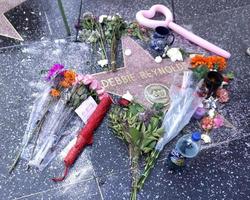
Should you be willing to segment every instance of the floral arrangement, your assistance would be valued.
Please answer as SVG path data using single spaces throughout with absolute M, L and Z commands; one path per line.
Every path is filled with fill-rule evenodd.
M 98 61 L 98 65 L 105 68 L 109 70 L 116 70 L 116 57 L 118 44 L 120 40 L 123 35 L 130 35 L 140 39 L 146 38 L 147 32 L 143 27 L 140 27 L 138 23 L 134 22 L 129 23 L 124 20 L 119 14 L 112 16 L 103 15 L 96 17 L 91 13 L 85 13 L 81 21 L 79 29 L 80 29 L 79 33 L 79 37 L 80 41 L 90 43 L 92 44 L 94 49 L 100 48 L 101 54 L 102 59 Z M 108 55 L 108 50 L 110 51 L 110 55 Z
M 64 65 L 56 64 L 48 71 L 46 78 L 46 82 L 44 90 L 35 101 L 29 120 L 23 139 L 22 146 L 10 170 L 10 172 L 14 169 L 20 159 L 23 158 L 28 161 L 28 166 L 35 166 L 41 169 L 41 170 L 48 165 L 55 156 L 54 152 L 57 145 L 64 136 L 65 138 L 63 131 L 74 115 L 74 111 L 90 96 L 98 103 L 103 99 L 109 97 L 109 96 L 101 86 L 98 81 L 94 79 L 91 75 L 84 75 L 78 74 L 72 70 L 64 69 Z M 78 123 L 80 127 L 82 123 Z
M 157 142 L 163 133 L 163 128 L 161 128 L 163 112 L 161 111 L 164 106 L 160 104 L 156 104 L 150 109 L 146 109 L 141 105 L 133 101 L 132 97 L 128 92 L 120 99 L 118 105 L 115 105 L 109 115 L 110 121 L 110 126 L 114 132 L 115 135 L 122 140 L 128 145 L 130 157 L 131 165 L 132 185 L 131 194 L 132 192 L 131 199 L 135 200 L 137 195 L 137 183 L 140 175 L 139 170 L 139 160 L 142 155 L 148 157 L 153 150 Z
M 229 101 L 229 96 L 226 87 L 233 78 L 233 72 L 223 73 L 227 66 L 227 62 L 224 58 L 217 56 L 209 56 L 195 55 L 190 60 L 190 70 L 186 71 L 181 74 L 177 75 L 172 84 L 170 90 L 171 103 L 170 107 L 163 118 L 163 113 L 157 113 L 157 107 L 147 110 L 142 106 L 133 101 L 129 94 L 125 94 L 119 101 L 119 104 L 114 107 L 110 114 L 110 126 L 114 131 L 115 135 L 128 144 L 129 148 L 131 163 L 132 184 L 131 195 L 131 199 L 136 199 L 137 193 L 143 186 L 146 180 L 154 166 L 156 161 L 165 145 L 180 133 L 180 132 L 189 122 L 192 117 L 200 121 L 201 128 L 204 132 L 202 136 L 204 143 L 211 143 L 212 141 L 208 133 L 214 129 L 224 126 L 233 127 L 221 114 L 216 111 L 217 103 L 225 103 Z M 146 166 L 141 174 L 138 168 L 138 162 L 141 155 L 145 156 Z
M 191 68 L 196 74 L 197 78 L 204 78 L 203 95 L 206 98 L 203 102 L 202 107 L 199 107 L 196 112 L 194 117 L 199 120 L 201 120 L 201 128 L 207 133 L 213 129 L 216 128 L 222 127 L 226 121 L 223 116 L 219 114 L 216 110 L 217 106 L 217 102 L 221 103 L 225 103 L 229 101 L 229 94 L 226 87 L 229 83 L 234 77 L 233 72 L 224 73 L 222 72 L 226 69 L 227 65 L 226 59 L 219 56 L 209 56 L 195 55 L 191 60 Z
M 228 92 L 224 87 L 228 86 L 229 81 L 233 79 L 233 73 L 222 74 L 225 69 L 226 69 L 227 63 L 224 58 L 217 56 L 210 56 L 206 57 L 201 55 L 195 55 L 190 61 L 192 73 L 195 80 L 199 81 L 198 87 L 196 90 L 197 95 L 192 95 L 189 91 L 187 86 L 195 84 L 190 82 L 188 77 L 182 79 L 187 82 L 183 91 L 179 94 L 182 94 L 178 102 L 176 100 L 180 89 L 180 85 L 184 85 L 182 81 L 174 89 L 175 93 L 172 99 L 171 105 L 163 120 L 163 125 L 165 132 L 163 137 L 158 142 L 147 160 L 147 163 L 142 174 L 137 183 L 137 188 L 140 189 L 142 188 L 160 153 L 166 143 L 167 143 L 178 134 L 185 125 L 189 123 L 191 117 L 201 121 L 201 127 L 204 131 L 202 138 L 205 143 L 211 143 L 212 140 L 208 134 L 212 129 L 221 127 L 227 123 L 228 127 L 233 127 L 223 116 L 216 111 L 217 106 L 217 102 L 224 103 L 228 102 L 229 98 Z M 196 106 L 192 108 L 187 106 Z M 170 88 L 170 96 L 172 90 Z M 196 99 L 198 96 L 200 100 Z M 173 113 L 172 111 L 176 109 Z

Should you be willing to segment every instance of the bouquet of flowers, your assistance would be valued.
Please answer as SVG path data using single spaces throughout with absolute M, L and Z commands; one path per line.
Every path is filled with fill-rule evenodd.
M 79 118 L 73 129 L 69 133 L 64 131 L 66 127 L 75 115 L 75 110 L 85 101 L 91 96 L 93 99 L 92 101 L 99 103 L 99 101 L 108 96 L 108 95 L 96 80 L 90 75 L 83 75 L 77 74 L 73 71 L 64 69 L 64 66 L 56 63 L 49 71 L 46 79 L 47 83 L 43 92 L 39 95 L 35 101 L 22 142 L 22 147 L 15 161 L 10 170 L 11 172 L 21 158 L 28 160 L 28 166 L 35 166 L 42 170 L 48 165 L 55 156 L 56 147 L 63 137 L 69 134 L 75 134 L 83 124 Z
M 100 50 L 101 56 L 101 60 L 98 61 L 98 65 L 105 68 L 109 70 L 116 70 L 116 57 L 118 44 L 120 40 L 123 35 L 129 35 L 133 36 L 142 40 L 147 37 L 147 32 L 145 28 L 141 27 L 138 23 L 134 22 L 129 23 L 124 20 L 119 14 L 112 16 L 102 15 L 98 17 L 94 16 L 93 14 L 88 12 L 84 14 L 80 22 L 79 29 L 79 40 L 83 42 L 89 43 L 93 45 L 93 48 L 97 46 Z M 110 55 L 108 55 L 108 51 L 110 51 Z
M 184 71 L 183 74 L 175 74 L 175 80 L 171 86 L 170 91 L 171 105 L 164 117 L 162 125 L 164 129 L 164 133 L 162 137 L 158 141 L 147 160 L 147 163 L 143 172 L 137 183 L 137 188 L 141 189 L 152 168 L 153 168 L 158 157 L 160 153 L 163 149 L 166 144 L 178 135 L 178 134 L 189 122 L 194 113 L 203 100 L 198 93 L 200 88 L 201 82 L 197 82 L 193 75 L 192 71 Z
M 157 142 L 163 133 L 162 122 L 163 111 L 162 113 L 163 104 L 154 104 L 152 108 L 148 109 L 137 103 L 133 101 L 133 97 L 129 93 L 125 93 L 119 101 L 117 105 L 114 106 L 113 110 L 109 113 L 110 122 L 110 126 L 116 136 L 122 140 L 128 145 L 130 158 L 131 168 L 132 183 L 131 190 L 131 199 L 136 199 L 137 193 L 137 182 L 140 174 L 139 171 L 139 160 L 142 155 L 149 156 Z

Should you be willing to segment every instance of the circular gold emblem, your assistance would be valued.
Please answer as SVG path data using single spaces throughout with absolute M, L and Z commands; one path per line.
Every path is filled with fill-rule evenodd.
M 153 104 L 156 103 L 161 103 L 168 106 L 170 98 L 169 97 L 169 89 L 165 86 L 161 84 L 151 84 L 147 86 L 144 91 L 144 95 L 147 100 L 148 101 Z

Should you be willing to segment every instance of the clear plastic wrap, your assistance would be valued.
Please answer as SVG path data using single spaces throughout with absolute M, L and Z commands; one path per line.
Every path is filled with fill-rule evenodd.
M 181 130 L 188 124 L 192 116 L 197 108 L 202 102 L 202 98 L 197 95 L 197 91 L 199 90 L 200 83 L 196 81 L 191 71 L 184 71 L 184 72 L 176 74 L 174 78 L 174 81 L 170 88 L 170 92 L 171 104 L 169 109 L 165 116 L 163 121 L 163 125 L 165 132 L 162 138 L 158 142 L 155 148 L 157 151 L 161 151 L 165 145 L 175 137 L 176 137 Z
M 39 97 L 35 101 L 29 120 L 23 141 L 24 147 L 21 157 L 29 161 L 28 164 L 30 166 L 34 166 L 42 170 L 52 161 L 56 154 L 56 150 L 59 148 L 58 143 L 64 138 L 70 138 L 68 136 L 72 134 L 74 135 L 78 131 L 79 131 L 83 124 L 79 117 L 77 117 L 76 122 L 72 128 L 72 130 L 67 131 L 67 126 L 71 120 L 72 117 L 76 116 L 72 107 L 68 106 L 67 103 L 75 89 L 74 87 L 69 90 L 65 90 L 59 99 L 55 100 L 56 99 L 51 98 L 50 93 L 51 87 L 46 87 Z M 66 140 L 69 142 L 69 139 Z
M 22 142 L 22 145 L 24 148 L 22 152 L 21 157 L 26 160 L 29 160 L 31 157 L 31 153 L 34 146 L 31 141 L 37 136 L 36 135 L 35 133 L 38 123 L 41 121 L 48 109 L 48 108 L 52 102 L 52 98 L 50 96 L 49 92 L 51 88 L 50 86 L 47 86 L 44 90 L 36 99 L 32 108 L 29 119 L 24 135 Z

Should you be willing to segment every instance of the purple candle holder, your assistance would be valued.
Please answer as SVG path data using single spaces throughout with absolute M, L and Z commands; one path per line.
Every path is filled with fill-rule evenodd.
M 194 119 L 200 120 L 206 113 L 206 109 L 202 107 L 198 107 L 195 112 L 193 116 Z

